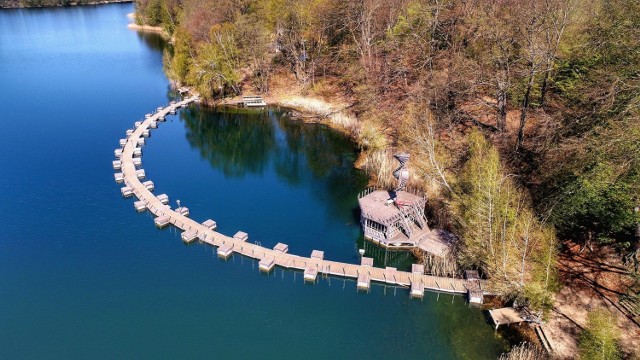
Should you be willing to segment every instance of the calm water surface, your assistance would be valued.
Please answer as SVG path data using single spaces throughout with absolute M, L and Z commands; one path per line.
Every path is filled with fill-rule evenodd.
M 303 285 L 301 273 L 280 270 L 261 276 L 254 261 L 237 257 L 221 262 L 207 246 L 183 246 L 175 230 L 156 230 L 148 213 L 135 214 L 131 199 L 122 200 L 111 169 L 114 147 L 134 121 L 172 97 L 161 64 L 163 43 L 157 36 L 136 34 L 125 28 L 131 4 L 60 9 L 0 11 L 0 226 L 0 358 L 229 358 L 385 358 L 478 359 L 495 357 L 505 345 L 485 322 L 482 312 L 468 307 L 461 297 L 428 294 L 423 301 L 409 300 L 407 290 L 374 286 L 369 294 L 357 293 L 353 282 L 335 278 L 321 280 L 315 285 Z M 245 230 L 251 239 L 270 247 L 280 241 L 289 244 L 291 253 L 308 254 L 314 249 L 324 250 L 327 258 L 357 263 L 359 241 L 355 195 L 365 186 L 365 177 L 351 168 L 356 155 L 352 144 L 340 135 L 323 127 L 292 122 L 277 108 L 262 111 L 208 110 L 192 107 L 174 116 L 153 133 L 144 150 L 144 168 L 158 190 L 190 207 L 195 220 L 216 219 L 223 233 Z

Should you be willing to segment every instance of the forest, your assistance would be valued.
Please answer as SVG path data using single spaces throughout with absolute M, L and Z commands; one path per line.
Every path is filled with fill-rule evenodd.
M 136 22 L 164 28 L 174 46 L 164 55 L 165 69 L 172 81 L 195 88 L 202 96 L 213 101 L 245 93 L 271 93 L 285 77 L 294 80 L 303 95 L 337 97 L 350 104 L 348 110 L 359 122 L 348 130 L 364 153 L 361 164 L 380 186 L 390 179 L 391 152 L 400 150 L 412 153 L 413 180 L 429 194 L 427 214 L 433 225 L 453 231 L 461 240 L 456 253 L 460 268 L 478 268 L 491 282 L 493 288 L 505 297 L 527 302 L 531 307 L 545 312 L 551 308 L 552 295 L 558 288 L 556 260 L 567 240 L 588 247 L 602 243 L 614 248 L 621 259 L 637 272 L 640 231 L 640 118 L 640 3 L 633 0 L 528 0 L 263 0 L 136 0 Z

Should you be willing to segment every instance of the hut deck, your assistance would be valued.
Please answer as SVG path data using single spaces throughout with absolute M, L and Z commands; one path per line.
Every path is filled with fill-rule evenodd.
M 359 203 L 361 210 L 368 219 L 379 219 L 378 223 L 384 223 L 384 220 L 401 216 L 400 210 L 395 206 L 391 200 L 391 195 L 388 191 L 382 190 L 377 190 L 359 199 Z M 403 191 L 398 191 L 397 196 L 398 200 L 404 203 L 413 203 L 423 201 L 420 197 L 411 193 Z

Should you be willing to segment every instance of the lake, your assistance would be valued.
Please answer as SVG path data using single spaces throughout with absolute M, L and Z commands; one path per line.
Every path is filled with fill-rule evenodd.
M 463 297 L 428 292 L 423 300 L 410 300 L 408 290 L 374 285 L 369 293 L 356 292 L 355 282 L 326 277 L 311 285 L 304 285 L 301 273 L 278 268 L 268 275 L 258 273 L 256 261 L 235 256 L 226 261 L 218 260 L 210 246 L 184 245 L 175 229 L 156 230 L 150 214 L 134 212 L 132 199 L 122 199 L 110 165 L 119 140 L 143 115 L 175 98 L 162 71 L 162 52 L 166 44 L 157 35 L 132 32 L 126 28 L 126 14 L 134 10 L 131 4 L 46 9 L 0 10 L 0 195 L 0 359 L 62 358 L 319 358 L 491 359 L 507 346 L 486 321 L 482 311 L 468 306 Z M 314 249 L 324 250 L 327 259 L 358 263 L 358 248 L 364 247 L 359 229 L 356 194 L 366 186 L 366 175 L 352 167 L 358 152 L 345 136 L 324 126 L 291 121 L 286 110 L 206 109 L 192 106 L 171 117 L 151 134 L 144 151 L 143 162 L 147 177 L 156 183 L 156 194 L 165 193 L 189 207 L 194 220 L 216 219 L 221 232 L 230 235 L 239 230 L 248 232 L 251 241 L 270 247 L 281 241 L 288 244 L 292 253 L 307 255 Z M 407 254 L 387 254 L 368 245 L 366 254 L 375 256 L 379 265 L 411 264 Z

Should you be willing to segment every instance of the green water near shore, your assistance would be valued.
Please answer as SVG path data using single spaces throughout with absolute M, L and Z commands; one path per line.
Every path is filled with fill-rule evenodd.
M 269 275 L 259 274 L 256 262 L 236 256 L 226 262 L 218 260 L 211 248 L 199 245 L 185 246 L 174 229 L 156 230 L 149 213 L 135 213 L 131 199 L 122 199 L 111 168 L 113 150 L 129 128 L 146 113 L 167 102 L 173 97 L 162 71 L 163 40 L 157 35 L 131 32 L 126 27 L 130 3 L 92 7 L 0 11 L 0 97 L 4 106 L 0 122 L 0 214 L 0 359 L 59 358 L 351 358 L 491 359 L 504 350 L 505 342 L 496 336 L 480 310 L 468 306 L 462 297 L 429 293 L 422 301 L 409 299 L 408 290 L 374 285 L 370 293 L 357 293 L 354 282 L 336 278 L 320 279 L 316 285 L 303 285 L 302 273 L 277 269 Z M 266 247 L 284 241 L 293 253 L 307 255 L 314 249 L 324 250 L 326 258 L 357 263 L 361 244 L 356 195 L 366 184 L 366 176 L 352 167 L 358 153 L 350 141 L 330 128 L 292 121 L 283 110 L 244 111 L 191 107 L 161 123 L 144 148 L 143 164 L 148 178 L 156 182 L 156 194 L 165 193 L 189 207 L 194 220 L 216 219 L 223 234 L 243 230 Z

